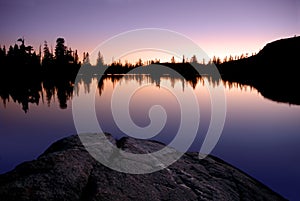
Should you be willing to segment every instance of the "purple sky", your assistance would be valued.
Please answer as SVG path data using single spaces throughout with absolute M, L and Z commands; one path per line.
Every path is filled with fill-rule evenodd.
M 142 28 L 160 28 L 169 29 L 186 35 L 198 44 L 210 56 L 216 55 L 222 57 L 230 54 L 234 55 L 239 54 L 257 52 L 268 42 L 278 39 L 300 34 L 300 3 L 295 0 L 229 0 L 225 1 L 220 0 L 139 0 L 26 0 L 1 0 L 0 5 L 0 45 L 11 45 L 20 37 L 24 36 L 27 43 L 37 48 L 46 39 L 54 48 L 56 37 L 65 37 L 66 45 L 79 50 L 80 55 L 85 51 L 91 52 L 98 44 L 111 37 L 122 32 Z

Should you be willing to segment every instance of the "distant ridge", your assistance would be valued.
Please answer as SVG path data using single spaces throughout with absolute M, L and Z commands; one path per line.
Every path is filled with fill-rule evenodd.
M 299 89 L 300 85 L 298 81 L 299 77 L 300 59 L 300 36 L 277 40 L 266 44 L 262 50 L 258 54 L 251 57 L 233 61 L 231 61 L 218 65 L 218 68 L 222 76 L 222 79 L 233 82 L 237 82 L 250 85 L 258 89 L 261 93 L 264 96 L 275 101 L 286 102 L 292 104 L 300 104 L 300 98 Z
M 276 56 L 275 58 L 280 61 L 289 62 L 296 62 L 298 58 L 299 60 L 300 50 L 300 36 L 296 36 L 294 37 L 281 39 L 268 43 L 258 54 L 258 56 L 261 56 L 267 58 L 274 58 L 274 56 Z

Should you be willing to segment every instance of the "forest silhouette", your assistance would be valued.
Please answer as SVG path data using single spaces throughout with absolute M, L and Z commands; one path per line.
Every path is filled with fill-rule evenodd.
M 174 75 L 169 76 L 171 80 L 184 78 L 194 89 L 201 76 L 207 76 L 212 83 L 221 83 L 220 78 L 214 76 L 214 65 L 219 70 L 222 80 L 231 83 L 237 83 L 254 87 L 264 96 L 275 101 L 284 102 L 292 104 L 300 104 L 299 86 L 297 68 L 300 49 L 300 37 L 294 37 L 280 40 L 269 43 L 257 54 L 248 57 L 248 54 L 232 57 L 233 56 L 226 57 L 222 60 L 218 57 L 214 57 L 209 62 L 201 61 L 199 63 L 195 55 L 189 60 L 183 57 L 182 62 L 176 62 L 173 56 L 170 60 L 170 62 L 162 63 L 158 60 L 153 60 L 144 62 L 140 59 L 134 64 L 118 61 L 108 65 L 104 64 L 103 56 L 99 51 L 96 65 L 90 65 L 89 53 L 83 53 L 83 62 L 79 61 L 79 57 L 77 52 L 66 46 L 64 38 L 57 38 L 54 52 L 45 40 L 43 48 L 40 47 L 38 53 L 35 52 L 32 46 L 25 44 L 24 38 L 19 38 L 14 46 L 10 46 L 7 51 L 5 46 L 0 47 L 0 66 L 1 70 L 0 79 L 0 96 L 4 104 L 11 99 L 16 102 L 22 105 L 22 109 L 27 112 L 29 108 L 29 104 L 39 104 L 40 100 L 49 104 L 56 94 L 58 98 L 61 109 L 67 108 L 67 101 L 72 98 L 73 94 L 74 81 L 78 73 L 80 68 L 84 75 L 81 77 L 82 81 L 88 84 L 95 74 L 104 74 L 98 84 L 100 95 L 103 88 L 104 79 L 111 79 L 113 82 L 121 79 L 123 75 L 141 66 L 146 67 L 153 64 L 165 66 L 177 72 L 181 77 Z M 157 73 L 154 75 L 149 75 L 152 81 L 159 87 L 159 79 L 164 75 Z M 43 89 L 47 97 L 41 97 Z

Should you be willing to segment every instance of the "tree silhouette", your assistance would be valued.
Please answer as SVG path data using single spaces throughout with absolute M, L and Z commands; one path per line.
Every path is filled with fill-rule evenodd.
M 75 50 L 74 57 L 74 61 L 77 65 L 79 63 L 79 59 L 78 55 L 77 50 Z
M 196 55 L 193 55 L 191 58 L 190 62 L 193 63 L 198 63 L 198 61 Z
M 104 60 L 103 56 L 100 52 L 99 50 L 98 54 L 96 66 L 97 66 L 99 67 L 104 66 Z
M 142 66 L 143 64 L 142 59 L 140 57 L 137 63 L 136 62 L 136 67 Z
M 89 53 L 87 52 L 88 53 L 84 53 L 83 56 L 83 64 L 86 65 L 90 65 L 90 62 Z
M 46 67 L 47 66 L 53 65 L 53 55 L 50 51 L 48 46 L 47 41 L 44 41 L 43 55 L 42 64 L 42 65 Z
M 66 60 L 65 59 L 66 48 L 64 44 L 65 42 L 64 38 L 57 38 L 56 43 L 55 51 L 55 55 L 57 63 L 62 63 Z
M 174 56 L 172 56 L 171 61 L 171 63 L 175 63 L 175 59 Z

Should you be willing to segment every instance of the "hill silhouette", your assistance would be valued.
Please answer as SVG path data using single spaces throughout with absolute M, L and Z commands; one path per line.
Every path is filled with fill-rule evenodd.
M 250 85 L 254 87 L 264 96 L 275 101 L 284 102 L 292 104 L 300 104 L 300 94 L 298 93 L 299 89 L 298 75 L 300 50 L 300 36 L 278 40 L 270 43 L 269 43 L 256 55 L 246 58 L 238 60 L 226 62 L 218 65 L 217 66 L 222 76 L 222 79 L 227 81 Z

